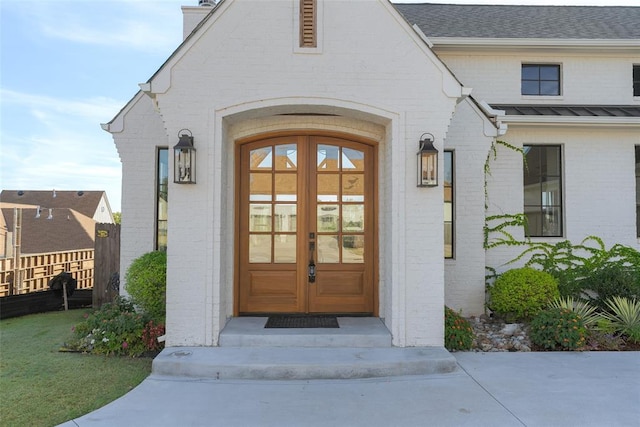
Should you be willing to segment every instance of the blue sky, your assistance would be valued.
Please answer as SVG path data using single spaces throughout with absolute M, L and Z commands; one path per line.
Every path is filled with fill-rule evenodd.
M 0 0 L 0 188 L 10 190 L 106 190 L 113 211 L 120 211 L 121 185 L 121 169 L 120 160 L 110 134 L 101 129 L 100 124 L 110 121 L 138 90 L 137 84 L 148 80 L 182 40 L 182 24 L 181 5 L 198 5 L 196 0 Z M 560 1 L 503 1 L 499 0 L 443 1 L 430 1 L 436 3 L 625 5 L 640 6 L 640 0 Z M 422 1 L 403 0 L 397 2 L 418 3 Z

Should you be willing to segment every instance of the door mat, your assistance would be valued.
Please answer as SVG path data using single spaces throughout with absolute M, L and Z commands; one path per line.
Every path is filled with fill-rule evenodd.
M 339 328 L 337 317 L 333 316 L 270 316 L 265 324 L 265 328 Z

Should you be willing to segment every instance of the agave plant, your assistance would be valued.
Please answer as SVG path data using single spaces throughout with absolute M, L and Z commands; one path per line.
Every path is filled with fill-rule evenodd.
M 580 299 L 575 299 L 572 297 L 560 297 L 551 301 L 549 305 L 550 308 L 568 309 L 579 315 L 582 319 L 583 324 L 588 328 L 589 328 L 597 324 L 600 319 L 600 317 L 596 311 L 596 308 L 585 301 Z
M 625 336 L 630 340 L 636 342 L 640 342 L 640 301 L 623 297 L 616 296 L 606 300 L 606 305 L 611 312 L 605 312 L 600 314 L 601 318 L 598 324 L 598 328 L 606 331 L 618 333 Z

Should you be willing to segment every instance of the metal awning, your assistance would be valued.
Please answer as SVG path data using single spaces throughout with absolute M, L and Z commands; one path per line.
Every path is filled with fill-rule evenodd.
M 640 117 L 640 106 L 598 105 L 549 105 L 501 104 L 491 104 L 492 109 L 505 111 L 507 116 L 553 116 L 576 117 Z

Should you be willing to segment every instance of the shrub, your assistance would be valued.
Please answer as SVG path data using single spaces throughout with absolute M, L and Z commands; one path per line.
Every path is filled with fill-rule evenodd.
M 598 323 L 598 328 L 604 332 L 617 333 L 624 336 L 629 340 L 638 343 L 640 342 L 640 302 L 626 298 L 620 297 L 614 297 L 606 301 L 606 305 L 610 312 L 601 313 L 601 319 Z
M 472 348 L 473 338 L 473 330 L 469 322 L 460 315 L 448 307 L 445 306 L 445 348 L 451 351 L 464 350 L 469 350 Z
M 557 281 L 553 276 L 544 272 L 525 267 L 508 271 L 500 275 L 489 289 L 490 299 L 490 309 L 509 321 L 529 318 L 537 314 L 547 305 L 549 301 L 559 296 Z
M 588 327 L 594 326 L 600 318 L 599 314 L 597 313 L 596 308 L 585 301 L 571 297 L 559 297 L 550 302 L 549 308 L 562 308 L 570 310 L 574 312 L 580 316 L 585 326 Z
M 604 310 L 607 306 L 606 301 L 613 297 L 620 297 L 640 299 L 640 269 L 626 268 L 611 264 L 604 267 L 598 270 L 591 272 L 578 282 L 580 290 L 592 303 Z
M 163 323 L 166 316 L 166 253 L 162 251 L 154 251 L 143 255 L 133 261 L 127 272 L 125 277 L 126 283 L 126 289 L 135 304 L 143 310 L 150 318 Z
M 582 348 L 586 343 L 588 335 L 588 331 L 584 325 L 580 316 L 576 313 L 568 309 L 562 308 L 554 308 L 542 311 L 532 320 L 530 326 L 530 338 L 532 343 L 541 347 L 551 350 L 574 350 Z
M 101 308 L 86 316 L 85 320 L 74 327 L 75 340 L 65 345 L 67 349 L 97 354 L 138 356 L 147 351 L 159 351 L 162 347 L 161 343 L 157 343 L 157 337 L 164 333 L 164 325 L 154 325 L 152 321 L 148 321 L 145 315 L 136 312 L 134 305 L 128 299 L 118 296 L 114 302 L 105 304 Z
M 619 351 L 625 344 L 623 339 L 616 335 L 595 329 L 590 331 L 590 336 L 589 334 L 587 345 L 590 350 L 609 351 Z
M 558 280 L 559 292 L 563 296 L 583 297 L 584 291 L 600 289 L 602 303 L 608 296 L 625 296 L 631 298 L 640 298 L 640 251 L 628 246 L 617 244 L 607 250 L 602 239 L 596 236 L 589 236 L 579 244 L 574 244 L 567 240 L 552 244 L 547 242 L 520 242 L 528 247 L 510 263 L 531 257 L 524 266 L 537 268 L 554 276 Z M 605 307 L 598 300 L 593 302 L 601 307 Z M 513 245 L 518 242 L 508 242 Z

